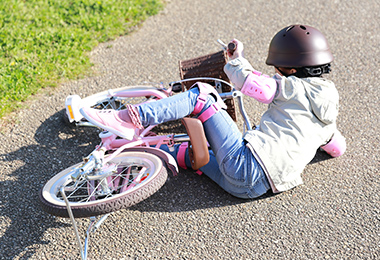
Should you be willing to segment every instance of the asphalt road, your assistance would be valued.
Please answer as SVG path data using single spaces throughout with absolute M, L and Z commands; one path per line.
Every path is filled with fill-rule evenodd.
M 168 82 L 179 79 L 178 61 L 218 51 L 216 39 L 229 40 L 235 37 L 245 43 L 245 55 L 255 68 L 272 75 L 274 70 L 264 64 L 270 39 L 278 30 L 292 23 L 304 23 L 318 28 L 327 36 L 335 57 L 332 74 L 327 77 L 336 82 L 341 102 L 338 127 L 346 138 L 348 147 L 347 153 L 340 158 L 330 159 L 320 152 L 303 173 L 304 184 L 294 189 L 274 196 L 270 195 L 254 200 L 243 200 L 235 198 L 226 193 L 206 177 L 185 170 L 175 177 L 170 177 L 164 187 L 149 199 L 129 209 L 112 214 L 92 237 L 88 259 L 380 259 L 380 241 L 379 110 L 380 4 L 378 0 L 351 0 L 235 1 L 171 0 L 161 14 L 151 18 L 136 32 L 100 46 L 90 54 L 95 65 L 93 76 L 66 83 L 53 90 L 47 90 L 30 100 L 27 108 L 16 113 L 10 123 L 2 125 L 0 136 L 0 259 L 79 259 L 72 227 L 69 220 L 50 216 L 39 210 L 38 191 L 49 178 L 62 169 L 76 162 L 89 153 L 98 141 L 96 130 L 68 128 L 61 121 L 65 97 L 70 94 L 88 95 L 102 90 L 145 82 Z M 250 101 L 247 105 L 253 119 L 257 119 L 266 107 Z M 86 230 L 88 219 L 82 219 L 77 222 L 82 235 Z

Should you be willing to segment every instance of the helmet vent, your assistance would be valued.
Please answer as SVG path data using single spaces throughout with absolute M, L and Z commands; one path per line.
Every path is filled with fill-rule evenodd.
M 306 27 L 302 25 L 300 25 L 300 27 L 301 29 L 306 30 Z

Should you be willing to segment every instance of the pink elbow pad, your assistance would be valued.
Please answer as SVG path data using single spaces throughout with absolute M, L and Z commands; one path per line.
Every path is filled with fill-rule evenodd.
M 342 155 L 343 155 L 346 150 L 346 144 L 345 139 L 341 134 L 339 131 L 336 131 L 332 138 L 326 145 L 320 147 L 322 148 L 322 149 L 333 157 L 338 157 Z
M 271 103 L 275 95 L 277 89 L 277 85 L 275 80 L 266 75 L 261 75 L 261 73 L 256 71 L 253 71 L 252 73 L 248 75 L 241 90 L 242 93 L 246 95 L 254 98 L 260 102 L 267 104 Z

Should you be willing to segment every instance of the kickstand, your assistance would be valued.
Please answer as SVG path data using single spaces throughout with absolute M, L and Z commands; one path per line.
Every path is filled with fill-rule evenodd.
M 61 187 L 60 192 L 65 201 L 67 210 L 74 228 L 74 232 L 76 236 L 77 242 L 81 257 L 82 260 L 86 260 L 87 258 L 88 244 L 91 231 L 93 234 L 107 218 L 111 213 L 106 214 L 100 218 L 100 220 L 94 225 L 96 218 L 95 216 L 91 217 L 90 218 L 90 223 L 86 232 L 86 236 L 84 245 L 84 249 L 83 247 L 80 238 L 75 219 L 72 212 L 69 202 L 64 191 L 64 187 Z

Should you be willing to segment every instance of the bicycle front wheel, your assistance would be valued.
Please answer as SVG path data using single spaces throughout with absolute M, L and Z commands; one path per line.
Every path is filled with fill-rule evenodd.
M 90 178 L 84 177 L 78 181 L 77 177 L 73 176 L 73 169 L 81 164 L 74 165 L 60 172 L 47 182 L 41 190 L 39 196 L 43 209 L 47 212 L 53 215 L 63 217 L 69 217 L 65 202 L 61 192 L 62 189 L 69 202 L 72 211 L 75 218 L 95 216 L 112 212 L 129 207 L 149 197 L 162 187 L 167 178 L 167 171 L 162 161 L 158 156 L 143 152 L 123 152 L 111 160 L 108 165 L 112 164 L 116 166 L 112 174 L 101 180 L 94 180 Z

